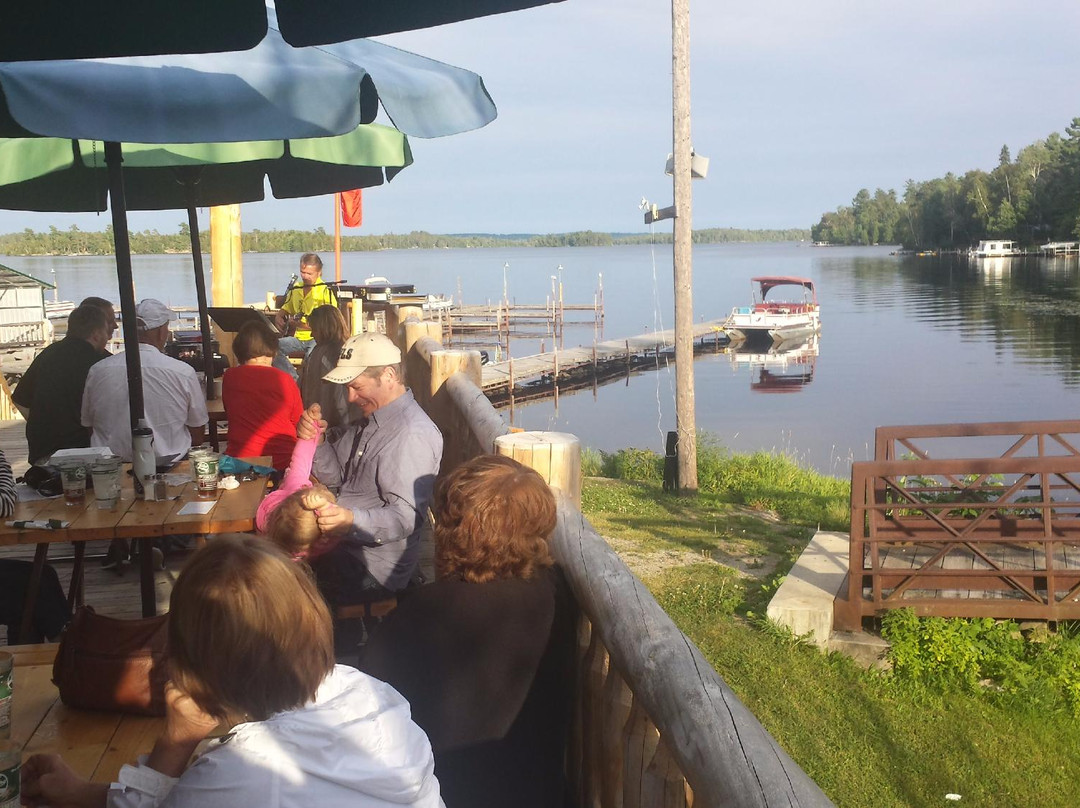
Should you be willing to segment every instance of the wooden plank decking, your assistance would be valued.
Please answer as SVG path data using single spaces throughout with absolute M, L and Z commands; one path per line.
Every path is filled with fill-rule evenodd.
M 1008 544 L 997 543 L 984 545 L 982 550 L 993 563 L 1003 570 L 1046 571 L 1046 558 L 1041 546 L 1034 543 L 1020 543 Z M 883 570 L 916 570 L 928 563 L 940 547 L 914 543 L 906 545 L 890 545 L 880 547 L 880 563 Z M 913 598 L 1006 599 L 1019 597 L 1019 592 L 1000 589 L 977 590 L 969 589 L 920 589 L 912 588 L 905 591 L 905 596 Z M 969 551 L 956 550 L 947 554 L 927 569 L 974 570 L 990 570 L 993 566 Z M 1059 570 L 1080 570 L 1080 544 L 1065 544 L 1054 550 L 1054 567 Z M 869 563 L 869 547 L 864 552 L 864 559 Z M 864 595 L 870 596 L 870 588 L 865 588 Z M 892 591 L 886 588 L 886 594 Z
M 557 372 L 560 374 L 593 365 L 601 366 L 614 364 L 621 366 L 674 349 L 674 331 L 670 329 L 638 335 L 625 339 L 610 340 L 598 343 L 594 346 L 581 346 L 557 350 L 484 365 L 482 369 L 482 388 L 485 393 L 504 390 L 511 385 L 526 383 Z M 695 341 L 720 332 L 721 319 L 694 324 L 693 337 Z

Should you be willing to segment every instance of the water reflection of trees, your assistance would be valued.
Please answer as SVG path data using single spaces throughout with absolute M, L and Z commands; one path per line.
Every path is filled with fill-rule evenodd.
M 956 331 L 961 339 L 990 341 L 998 351 L 1010 350 L 1023 360 L 1060 369 L 1065 385 L 1080 386 L 1080 267 L 1076 258 L 1046 258 L 1031 256 L 1003 259 L 999 263 L 971 260 L 961 254 L 935 257 L 860 257 L 839 261 L 823 261 L 818 265 L 823 289 L 846 267 L 857 294 L 853 294 L 850 302 L 859 309 L 892 305 L 902 307 L 906 316 L 937 329 Z

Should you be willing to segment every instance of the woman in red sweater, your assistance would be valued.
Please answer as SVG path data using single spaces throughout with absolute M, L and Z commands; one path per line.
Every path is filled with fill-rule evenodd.
M 234 457 L 272 456 L 272 466 L 283 472 L 288 466 L 296 439 L 296 425 L 300 418 L 303 408 L 298 386 L 286 373 L 270 366 L 278 351 L 278 338 L 266 323 L 253 320 L 242 327 L 233 343 L 233 350 L 240 365 L 225 371 L 222 386 L 222 398 L 228 422 L 228 437 L 227 454 Z

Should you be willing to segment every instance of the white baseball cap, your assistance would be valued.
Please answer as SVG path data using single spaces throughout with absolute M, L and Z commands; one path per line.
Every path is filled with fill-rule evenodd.
M 346 384 L 352 381 L 369 367 L 377 367 L 396 364 L 401 361 L 401 350 L 385 335 L 378 333 L 364 333 L 349 338 L 343 345 L 335 368 L 323 376 L 324 380 L 339 384 Z
M 137 328 L 141 330 L 152 330 L 168 323 L 173 317 L 173 312 L 163 303 L 159 300 L 148 298 L 139 302 L 136 308 Z

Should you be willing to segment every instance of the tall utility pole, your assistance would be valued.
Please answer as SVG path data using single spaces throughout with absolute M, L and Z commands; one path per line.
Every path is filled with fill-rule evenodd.
M 676 427 L 678 438 L 678 484 L 680 492 L 696 492 L 698 487 L 694 380 L 692 262 L 692 207 L 691 174 L 689 0 L 672 0 L 673 130 L 673 180 L 675 217 L 673 245 L 675 323 L 676 413 Z

